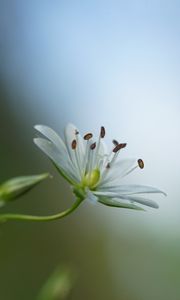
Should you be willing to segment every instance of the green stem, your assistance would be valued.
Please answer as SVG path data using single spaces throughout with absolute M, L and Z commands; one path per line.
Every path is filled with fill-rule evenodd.
M 68 209 L 64 211 L 53 215 L 45 216 L 23 215 L 25 214 L 0 214 L 0 222 L 5 222 L 9 220 L 30 221 L 35 221 L 40 222 L 47 221 L 51 221 L 55 220 L 60 219 L 68 215 L 74 211 L 81 203 L 82 202 L 82 198 L 77 198 L 76 202 Z

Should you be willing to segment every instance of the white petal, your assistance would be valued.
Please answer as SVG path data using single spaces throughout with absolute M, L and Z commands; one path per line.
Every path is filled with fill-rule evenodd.
M 107 206 L 114 207 L 130 209 L 139 210 L 144 211 L 144 209 L 132 203 L 130 203 L 126 201 L 113 198 L 112 199 L 110 198 L 104 197 L 100 197 L 98 200 L 98 202 Z
M 99 155 L 103 157 L 103 156 L 108 154 L 108 151 L 106 143 L 105 144 L 104 140 L 101 139 L 100 141 L 99 154 Z
M 78 177 L 70 160 L 68 154 L 66 155 L 62 155 L 59 151 L 59 150 L 56 146 L 56 145 L 49 141 L 43 138 L 35 138 L 34 141 L 35 144 L 52 160 L 57 166 L 59 168 L 65 172 L 68 178 L 69 176 L 71 179 L 76 181 L 76 182 L 80 180 L 80 178 Z
M 85 147 L 84 140 L 80 134 L 78 134 L 77 137 L 78 144 L 77 145 L 77 153 L 78 157 L 81 170 L 83 169 L 84 165 L 85 149 Z
M 137 160 L 135 159 L 125 159 L 117 161 L 114 165 L 113 164 L 110 168 L 106 169 L 103 177 L 101 181 L 99 186 L 101 187 L 107 185 L 105 186 L 109 185 L 109 186 L 118 181 L 124 176 L 131 170 L 133 170 L 136 165 L 137 167 Z
M 99 191 L 93 191 L 93 194 L 99 196 L 111 197 L 112 198 L 117 196 L 117 193 L 115 192 L 107 191 L 103 190 L 105 191 L 101 190 L 103 191 L 97 190 Z
M 93 192 L 96 196 L 103 197 L 111 198 L 114 199 L 127 200 L 132 202 L 136 202 L 141 204 L 155 208 L 157 208 L 159 207 L 157 203 L 150 199 L 145 198 L 137 196 L 131 195 L 124 195 L 116 193 L 110 192 Z
M 74 155 L 74 150 L 72 148 L 72 142 L 75 138 L 76 140 L 76 129 L 78 132 L 78 130 L 73 124 L 69 123 L 65 128 L 64 132 L 66 145 L 69 153 L 70 153 L 70 155 L 71 157 L 73 153 Z
M 91 203 L 96 204 L 98 201 L 98 197 L 93 194 L 88 188 L 87 191 L 86 190 L 87 194 L 87 195 L 86 199 L 90 201 Z
M 47 138 L 53 143 L 56 145 L 60 152 L 61 151 L 67 152 L 66 146 L 65 145 L 63 141 L 60 137 L 54 130 L 47 126 L 41 125 L 36 125 L 33 127 Z
M 128 200 L 130 201 L 139 203 L 153 208 L 157 208 L 159 207 L 157 203 L 154 201 L 150 199 L 145 198 L 136 196 L 123 196 L 121 195 L 117 198 L 124 200 Z
M 106 144 L 105 143 L 101 138 L 99 142 L 99 148 L 97 152 L 96 150 L 96 156 L 97 156 L 95 160 L 95 166 L 93 167 L 98 167 L 100 170 L 102 174 L 104 167 L 104 163 L 106 159 L 108 154 L 106 153 L 108 153 Z
M 98 191 L 99 193 L 104 192 L 102 193 L 106 192 L 117 193 L 123 195 L 139 194 L 154 193 L 161 193 L 165 195 L 167 194 L 163 192 L 164 191 L 158 189 L 154 187 L 141 185 L 131 184 L 133 185 L 118 185 L 109 187 L 107 186 L 102 187 L 98 188 Z
M 65 130 L 64 135 L 65 133 L 65 140 L 69 155 L 73 164 L 76 169 L 76 171 L 79 175 L 81 177 L 82 168 L 83 166 L 82 161 L 83 163 L 83 157 L 84 157 L 82 153 L 83 149 L 82 139 L 80 135 L 78 133 L 78 138 L 80 142 L 80 147 L 77 146 L 77 157 L 75 152 L 76 151 L 72 149 L 72 142 L 73 140 L 77 140 L 76 131 L 80 132 L 78 130 L 73 124 L 69 123 L 66 127 Z M 77 158 L 78 156 L 79 162 L 78 164 Z

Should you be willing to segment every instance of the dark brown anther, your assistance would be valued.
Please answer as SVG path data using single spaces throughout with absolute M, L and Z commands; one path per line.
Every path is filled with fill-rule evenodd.
M 144 167 L 144 163 L 142 159 L 138 159 L 138 161 L 137 161 L 140 168 L 143 169 Z
M 75 131 L 75 135 L 78 135 L 79 133 L 80 132 L 76 129 Z
M 100 137 L 103 138 L 105 137 L 105 128 L 102 126 L 101 125 Z
M 122 144 L 118 144 L 113 150 L 114 153 L 118 152 L 120 150 L 126 147 L 127 144 L 125 143 L 120 143 Z
M 93 137 L 92 133 L 86 133 L 88 134 L 84 135 L 84 140 L 88 140 L 92 138 Z
M 91 143 L 90 149 L 93 150 L 96 148 L 96 143 L 95 141 L 92 145 Z
M 110 167 L 110 163 L 107 163 L 106 168 L 109 169 Z
M 115 146 L 117 146 L 119 144 L 117 140 L 113 139 L 115 140 L 112 141 Z
M 75 140 L 73 140 L 71 146 L 73 150 L 75 150 L 77 146 L 77 141 Z

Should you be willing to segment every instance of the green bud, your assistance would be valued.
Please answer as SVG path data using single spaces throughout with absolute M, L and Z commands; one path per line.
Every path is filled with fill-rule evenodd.
M 10 179 L 0 185 L 0 206 L 3 206 L 6 202 L 11 201 L 22 195 L 27 192 L 39 183 L 45 179 L 49 177 L 49 174 L 47 173 L 43 173 L 45 174 L 27 176 L 23 176 Z
M 76 273 L 74 269 L 70 268 L 67 266 L 59 266 L 54 272 L 48 279 L 42 288 L 38 296 L 38 300 L 64 300 L 68 298 L 69 300 L 69 296 L 76 280 Z

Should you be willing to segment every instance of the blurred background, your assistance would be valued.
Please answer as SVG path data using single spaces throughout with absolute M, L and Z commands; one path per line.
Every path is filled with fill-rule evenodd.
M 77 270 L 78 278 L 69 299 L 104 300 L 153 300 L 180 300 L 180 192 L 179 188 L 180 154 L 180 90 L 179 86 L 180 74 L 180 38 L 180 2 L 175 0 L 167 1 L 156 0 L 146 1 L 99 1 L 44 1 L 0 0 L 0 171 L 0 180 L 3 181 L 13 176 L 33 174 L 49 171 L 55 179 L 44 182 L 28 194 L 0 211 L 45 214 L 57 212 L 70 206 L 73 200 L 69 186 L 58 174 L 46 157 L 32 142 L 35 133 L 33 128 L 34 124 L 47 124 L 62 135 L 64 126 L 69 122 L 75 123 L 81 132 L 93 131 L 97 136 L 101 125 L 106 127 L 108 144 L 114 137 L 129 144 L 122 156 L 143 158 L 145 162 L 145 170 L 138 170 L 128 177 L 124 182 L 152 185 L 164 190 L 169 196 L 152 196 L 160 205 L 159 210 L 149 209 L 145 212 L 131 211 L 84 203 L 74 214 L 60 221 L 42 224 L 10 222 L 0 226 L 0 300 L 34 300 L 38 292 L 56 266 L 62 263 L 70 265 Z

